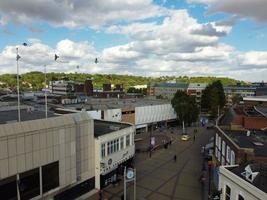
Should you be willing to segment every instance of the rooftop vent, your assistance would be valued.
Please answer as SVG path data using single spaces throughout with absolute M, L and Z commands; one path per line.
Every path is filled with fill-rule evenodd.
M 248 165 L 245 167 L 245 171 L 240 174 L 248 181 L 252 183 L 253 183 L 253 182 L 255 178 L 258 174 L 260 172 L 252 172 L 250 165 Z
M 250 130 L 248 130 L 246 134 L 247 134 L 248 138 L 250 135 Z

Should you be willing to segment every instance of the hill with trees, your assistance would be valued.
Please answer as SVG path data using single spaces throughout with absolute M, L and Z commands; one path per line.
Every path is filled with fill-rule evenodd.
M 129 89 L 131 87 L 135 85 L 146 85 L 150 83 L 154 83 L 170 81 L 182 82 L 191 83 L 195 82 L 196 83 L 211 83 L 215 81 L 220 80 L 224 85 L 235 84 L 240 81 L 228 78 L 206 77 L 195 77 L 181 76 L 177 77 L 173 76 L 149 77 L 137 76 L 128 75 L 106 74 L 96 74 L 74 73 L 47 73 L 47 82 L 53 80 L 60 80 L 66 78 L 66 79 L 80 82 L 84 82 L 87 79 L 93 79 L 94 88 L 102 88 L 103 83 L 119 84 L 123 84 L 125 89 Z M 20 75 L 21 85 L 21 89 L 25 91 L 26 90 L 39 90 L 43 88 L 45 84 L 44 83 L 44 76 L 43 72 L 34 71 Z M 16 87 L 16 74 L 2 74 L 0 77 L 0 81 L 4 83 L 6 87 L 13 89 Z M 244 81 L 240 83 L 245 84 Z

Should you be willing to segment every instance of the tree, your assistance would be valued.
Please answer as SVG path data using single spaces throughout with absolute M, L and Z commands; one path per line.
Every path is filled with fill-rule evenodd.
M 203 91 L 202 93 L 201 104 L 201 109 L 208 111 L 214 118 L 217 114 L 218 108 L 222 109 L 225 105 L 226 104 L 226 100 L 224 90 L 222 85 L 220 81 L 218 80 L 219 81 L 214 81 L 213 83 L 208 85 Z
M 195 100 L 195 97 L 189 96 L 184 91 L 180 91 L 178 90 L 175 95 L 171 101 L 172 106 L 176 112 L 178 121 L 181 123 L 184 121 L 186 125 L 191 125 L 191 123 L 197 121 L 198 115 L 199 114 L 198 107 Z

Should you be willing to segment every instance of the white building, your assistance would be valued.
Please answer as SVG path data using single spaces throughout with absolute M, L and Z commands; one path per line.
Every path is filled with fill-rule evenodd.
M 107 121 L 95 120 L 94 126 L 95 144 L 95 171 L 96 177 L 101 177 L 98 179 L 96 179 L 96 188 L 104 187 L 113 182 L 116 182 L 119 174 L 123 171 L 124 166 L 128 166 L 131 165 L 132 158 L 134 157 L 135 151 L 134 139 L 135 129 L 133 125 L 124 123 L 108 122 Z
M 221 190 L 221 194 L 220 199 L 223 200 L 267 200 L 267 187 L 266 183 L 267 183 L 266 165 L 260 164 L 253 164 L 245 167 L 237 166 L 238 165 L 230 166 L 221 166 L 219 170 L 219 190 Z

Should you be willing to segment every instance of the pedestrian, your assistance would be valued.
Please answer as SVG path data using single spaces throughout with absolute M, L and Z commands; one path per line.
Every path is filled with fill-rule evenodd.
M 177 156 L 175 154 L 173 158 L 174 160 L 175 163 L 177 159 Z
M 103 195 L 103 191 L 101 190 L 99 190 L 99 200 L 102 200 Z
M 195 142 L 196 136 L 194 133 L 193 141 Z

